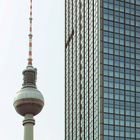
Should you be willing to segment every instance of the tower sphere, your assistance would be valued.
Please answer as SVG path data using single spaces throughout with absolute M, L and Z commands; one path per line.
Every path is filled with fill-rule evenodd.
M 29 87 L 25 87 L 27 88 L 22 88 L 18 93 L 17 91 L 17 95 L 14 99 L 14 104 L 13 104 L 15 108 L 15 109 L 20 115 L 25 116 L 27 114 L 31 114 L 35 116 L 36 115 L 41 111 L 44 105 L 44 100 L 43 96 L 40 91 L 35 88 Z

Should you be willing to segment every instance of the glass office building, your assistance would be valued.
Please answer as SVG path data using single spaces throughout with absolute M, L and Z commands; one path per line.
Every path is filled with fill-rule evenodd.
M 140 0 L 65 0 L 65 140 L 140 140 Z

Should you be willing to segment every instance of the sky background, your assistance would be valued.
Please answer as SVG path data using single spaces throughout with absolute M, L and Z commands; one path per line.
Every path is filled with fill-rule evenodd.
M 38 75 L 37 84 L 38 88 L 44 96 L 45 101 L 45 105 L 42 111 L 39 115 L 35 117 L 36 123 L 34 133 L 35 140 L 64 140 L 64 0 L 33 0 L 33 64 L 38 70 Z M 13 104 L 13 100 L 16 95 L 16 92 L 21 88 L 23 80 L 22 71 L 26 68 L 27 62 L 28 50 L 28 46 L 29 10 L 29 0 L 0 0 L 0 90 L 1 88 L 0 97 L 0 135 L 1 139 L 8 140 L 23 140 L 23 128 L 22 123 L 23 117 L 16 113 Z

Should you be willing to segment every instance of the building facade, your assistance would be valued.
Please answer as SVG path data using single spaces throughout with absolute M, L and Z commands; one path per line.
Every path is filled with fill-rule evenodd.
M 140 0 L 65 0 L 65 140 L 140 140 Z

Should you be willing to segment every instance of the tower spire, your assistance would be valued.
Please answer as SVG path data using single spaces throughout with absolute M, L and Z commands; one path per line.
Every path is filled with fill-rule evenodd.
M 29 56 L 28 61 L 28 66 L 32 66 L 32 36 L 33 38 L 32 31 L 32 0 L 30 0 L 30 12 L 29 23 L 30 21 L 29 28 L 29 55 L 28 58 Z

